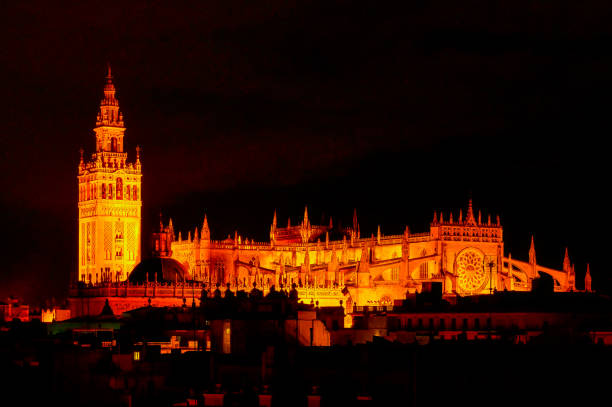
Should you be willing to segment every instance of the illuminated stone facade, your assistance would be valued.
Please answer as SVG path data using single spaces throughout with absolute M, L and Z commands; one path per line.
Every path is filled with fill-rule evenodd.
M 99 314 L 106 302 L 118 313 L 146 305 L 161 306 L 186 304 L 188 299 L 199 305 L 202 293 L 211 295 L 215 287 L 250 291 L 255 284 L 265 294 L 273 288 L 289 290 L 295 284 L 300 301 L 326 306 L 343 306 L 350 314 L 355 306 L 388 307 L 410 294 L 430 289 L 437 282 L 445 296 L 489 294 L 497 290 L 528 291 L 541 272 L 553 277 L 555 291 L 572 291 L 576 289 L 574 268 L 566 251 L 561 271 L 537 265 L 533 238 L 528 261 L 520 261 L 504 255 L 503 229 L 499 217 L 483 219 L 479 211 L 475 216 L 471 199 L 464 217 L 461 210 L 456 218 L 435 213 L 428 232 L 412 234 L 407 226 L 402 235 L 383 235 L 379 227 L 376 235 L 362 239 L 356 212 L 351 227 L 340 229 L 333 226 L 331 219 L 327 225 L 311 225 L 306 207 L 301 224 L 279 228 L 275 211 L 268 242 L 253 242 L 238 235 L 222 240 L 212 240 L 207 218 L 184 240 L 180 233 L 176 236 L 171 220 L 167 227 L 160 221 L 160 227 L 152 236 L 154 258 L 178 261 L 183 268 L 168 280 L 163 270 L 153 271 L 145 267 L 143 280 L 126 281 L 129 274 L 141 260 L 141 167 L 138 148 L 135 162 L 130 163 L 124 148 L 124 125 L 109 69 L 95 129 L 96 150 L 86 162 L 82 152 L 78 170 L 79 198 L 79 239 L 77 284 L 72 286 L 69 299 L 72 316 Z M 590 273 L 587 267 L 585 290 L 591 291 Z
M 135 163 L 128 162 L 128 153 L 124 151 L 124 135 L 125 129 L 109 67 L 104 88 L 104 97 L 101 102 L 95 128 L 96 150 L 89 160 L 84 159 L 82 150 L 78 171 L 78 266 L 77 281 L 93 284 L 111 281 L 115 282 L 124 281 L 133 267 L 141 261 L 141 167 L 138 148 Z
M 343 236 L 341 240 L 329 240 L 329 234 L 338 232 L 332 224 L 321 226 L 311 225 L 306 208 L 301 225 L 278 228 L 275 212 L 271 227 L 269 243 L 244 240 L 239 235 L 220 241 L 211 240 L 206 216 L 199 234 L 197 229 L 184 241 L 179 233 L 179 239 L 174 241 L 174 231 L 166 227 L 171 248 L 170 255 L 184 265 L 193 280 L 213 284 L 220 283 L 248 289 L 255 283 L 260 287 L 297 285 L 300 298 L 308 302 L 318 302 L 322 305 L 337 305 L 342 299 L 345 306 L 360 305 L 387 306 L 397 300 L 406 298 L 406 294 L 420 292 L 435 282 L 440 283 L 445 295 L 471 295 L 491 293 L 496 290 L 527 291 L 531 289 L 533 279 L 543 272 L 553 277 L 556 291 L 575 291 L 575 273 L 567 252 L 562 271 L 537 265 L 533 238 L 528 262 L 520 261 L 504 255 L 503 229 L 498 216 L 493 223 L 489 215 L 484 221 L 479 211 L 476 217 L 470 199 L 465 218 L 460 210 L 457 218 L 434 215 L 429 231 L 424 233 L 411 233 L 407 227 L 402 235 L 384 236 L 379 227 L 376 236 L 362 239 L 355 212 L 352 227 L 340 230 Z

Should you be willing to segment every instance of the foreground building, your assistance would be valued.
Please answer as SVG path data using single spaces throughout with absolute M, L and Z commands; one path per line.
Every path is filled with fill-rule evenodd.
M 229 286 L 234 292 L 259 287 L 266 293 L 274 286 L 280 290 L 295 286 L 300 300 L 320 306 L 343 306 L 350 314 L 355 306 L 371 306 L 388 307 L 434 283 L 441 284 L 443 295 L 452 297 L 491 294 L 496 291 L 530 291 L 534 280 L 544 273 L 552 277 L 556 292 L 575 292 L 575 271 L 566 252 L 561 271 L 537 264 L 533 238 L 527 262 L 505 256 L 502 226 L 498 215 L 494 220 L 474 210 L 470 199 L 465 213 L 434 214 L 429 230 L 423 233 L 412 233 L 407 226 L 402 235 L 383 235 L 379 227 L 376 235 L 362 238 L 356 211 L 351 228 L 335 228 L 330 218 L 328 225 L 312 225 L 306 207 L 301 224 L 279 227 L 275 211 L 268 242 L 253 242 L 236 234 L 224 240 L 213 240 L 206 215 L 200 228 L 183 239 L 180 233 L 176 235 L 171 221 L 165 226 L 162 221 L 152 237 L 153 257 L 141 262 L 141 166 L 138 148 L 135 161 L 129 163 L 123 140 L 125 128 L 109 69 L 95 129 L 96 151 L 88 161 L 81 157 L 78 169 L 79 193 L 79 264 L 75 284 L 69 293 L 72 315 L 99 314 L 107 300 L 116 313 L 148 305 L 167 306 L 184 304 L 189 298 L 198 303 L 203 292 L 211 292 L 215 286 Z M 587 268 L 585 290 L 590 291 L 590 274 Z

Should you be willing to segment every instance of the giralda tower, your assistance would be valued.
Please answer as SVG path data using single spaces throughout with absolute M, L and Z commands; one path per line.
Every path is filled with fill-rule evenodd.
M 128 154 L 124 150 L 124 136 L 125 128 L 109 66 L 104 89 L 104 97 L 101 102 L 95 128 L 96 150 L 89 159 L 84 159 L 82 149 L 78 172 L 78 212 L 79 260 L 77 280 L 81 282 L 96 284 L 107 282 L 124 281 L 134 266 L 140 262 L 141 252 L 141 166 L 138 147 L 136 151 L 135 162 L 128 162 Z

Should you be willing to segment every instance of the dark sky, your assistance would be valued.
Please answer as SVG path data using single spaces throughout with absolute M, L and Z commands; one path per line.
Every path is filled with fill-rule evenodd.
M 213 237 L 220 240 L 237 228 L 243 236 L 265 240 L 275 207 L 283 225 L 289 215 L 297 224 L 307 203 L 313 220 L 331 216 L 347 225 L 356 206 L 364 234 L 371 234 L 379 223 L 384 233 L 400 233 L 407 223 L 415 232 L 426 231 L 433 212 L 464 209 L 471 193 L 475 207 L 502 217 L 507 246 L 516 258 L 526 259 L 531 234 L 535 235 L 539 262 L 559 268 L 567 245 L 580 279 L 590 261 L 595 285 L 609 285 L 607 253 L 611 250 L 606 238 L 611 210 L 604 196 L 609 188 L 608 149 L 612 60 L 612 8 L 607 2 L 531 1 L 412 1 L 404 2 L 338 1 L 227 1 L 5 2 L 0 8 L 0 70 L 3 92 L 0 103 L 0 178 L 5 254 L 1 272 L 0 295 L 18 294 L 30 301 L 64 296 L 70 275 L 76 270 L 76 173 L 80 146 L 90 154 L 94 147 L 93 127 L 102 93 L 106 63 L 110 60 L 127 129 L 125 143 L 132 156 L 135 145 L 142 145 L 145 249 L 149 227 L 161 209 L 185 235 L 208 215 Z

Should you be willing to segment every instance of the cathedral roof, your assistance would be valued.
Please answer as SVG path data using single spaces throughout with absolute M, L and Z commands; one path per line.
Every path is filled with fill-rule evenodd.
M 129 283 L 160 282 L 183 282 L 188 279 L 188 275 L 187 271 L 183 265 L 174 259 L 165 257 L 157 257 L 144 260 L 135 267 L 128 277 Z

